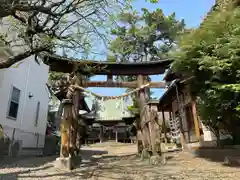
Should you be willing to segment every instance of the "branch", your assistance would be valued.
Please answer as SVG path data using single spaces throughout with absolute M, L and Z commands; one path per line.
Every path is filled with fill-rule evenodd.
M 90 16 L 96 13 L 98 11 L 95 10 L 90 13 L 84 16 L 82 14 L 79 19 L 78 17 L 78 19 L 74 21 L 63 29 L 60 33 L 59 36 L 61 36 L 68 28 L 72 26 L 78 22 L 83 19 L 85 19 Z
M 13 5 L 5 4 L 1 4 L 0 7 L 0 9 L 2 9 L 6 11 L 7 13 L 8 11 L 10 15 L 12 11 L 13 12 L 18 11 L 26 12 L 30 12 L 35 11 L 39 12 L 53 16 L 57 16 L 59 14 L 52 12 L 51 8 L 47 7 L 39 6 L 33 6 L 20 4 L 12 6 Z
M 17 54 L 19 55 L 9 57 L 6 61 L 0 61 L 0 69 L 7 68 L 8 68 L 14 64 L 27 58 L 33 55 L 40 53 L 40 52 L 49 51 L 50 48 L 45 46 L 41 46 L 43 47 L 39 47 L 31 50 L 26 51 L 23 53 Z

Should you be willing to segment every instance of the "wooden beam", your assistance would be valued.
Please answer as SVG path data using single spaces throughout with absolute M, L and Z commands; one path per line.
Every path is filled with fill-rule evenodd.
M 113 76 L 111 75 L 107 75 L 107 81 L 113 81 Z
M 61 72 L 66 73 L 70 73 L 76 70 L 76 66 L 81 67 L 77 70 L 82 74 L 106 75 L 110 74 L 111 75 L 123 75 L 121 76 L 130 75 L 150 75 L 163 74 L 168 67 L 169 69 L 169 67 L 172 62 L 172 60 L 168 59 L 144 62 L 131 62 L 133 63 L 125 62 L 115 62 L 99 61 L 85 60 L 75 59 L 71 59 L 55 55 L 50 55 L 48 54 L 43 57 L 45 63 L 49 65 L 51 71 Z M 96 67 L 94 71 L 93 72 L 92 67 Z M 84 66 L 86 65 L 90 67 L 89 69 Z
M 137 88 L 138 86 L 137 87 L 137 83 L 136 81 L 128 82 L 122 82 L 106 81 L 89 81 L 91 82 L 86 82 L 86 87 L 103 87 L 120 88 Z M 163 82 L 150 82 L 150 84 L 149 88 L 165 88 L 165 83 Z

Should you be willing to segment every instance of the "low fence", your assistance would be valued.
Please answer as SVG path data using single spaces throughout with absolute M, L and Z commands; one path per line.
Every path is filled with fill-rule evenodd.
M 37 133 L 28 132 L 17 128 L 12 128 L 7 126 L 3 126 L 4 136 L 5 137 L 0 140 L 0 152 L 1 156 L 6 155 L 12 156 L 25 155 L 38 155 L 42 153 L 44 147 L 45 139 L 45 135 L 44 135 Z

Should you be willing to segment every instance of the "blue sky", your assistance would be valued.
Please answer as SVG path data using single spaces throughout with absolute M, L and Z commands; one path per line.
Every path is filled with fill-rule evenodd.
M 149 3 L 144 0 L 135 0 L 133 3 L 133 8 L 137 10 L 141 10 L 143 7 L 148 9 L 152 11 L 158 8 L 162 9 L 165 15 L 168 15 L 174 12 L 176 13 L 177 20 L 178 19 L 184 19 L 187 27 L 198 27 L 207 13 L 215 2 L 215 0 L 158 0 L 161 1 L 157 4 L 153 4 Z M 89 88 L 89 90 L 102 95 L 106 95 L 110 96 L 119 95 L 123 93 L 124 93 L 125 89 L 121 88 Z M 154 95 L 155 97 L 160 98 L 164 91 L 164 89 L 153 89 Z M 107 77 L 103 76 L 95 76 L 90 80 L 97 81 L 105 81 Z M 161 81 L 163 77 L 163 75 L 155 75 L 157 76 L 152 76 L 152 81 Z

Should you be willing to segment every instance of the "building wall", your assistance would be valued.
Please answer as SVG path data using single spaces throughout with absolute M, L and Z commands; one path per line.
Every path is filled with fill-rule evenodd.
M 216 139 L 216 138 L 213 132 L 203 124 L 201 120 L 200 119 L 199 125 L 200 129 L 201 127 L 203 131 L 203 140 L 207 142 L 215 141 Z M 186 86 L 185 90 L 184 88 L 179 97 L 182 106 L 184 106 L 184 107 L 192 103 L 192 99 L 189 93 L 188 88 L 190 87 Z M 175 112 L 178 111 L 178 106 L 177 101 L 175 98 L 172 102 L 173 117 L 175 117 Z M 182 125 L 183 123 L 183 130 L 186 131 L 188 130 L 186 118 L 185 114 L 184 112 L 183 120 Z M 230 136 L 223 132 L 224 133 L 220 133 L 220 139 L 225 139 L 230 137 Z M 195 131 L 190 134 L 193 135 L 192 133 L 195 133 Z
M 49 97 L 48 91 L 46 87 L 48 76 L 48 66 L 42 63 L 38 64 L 35 62 L 34 57 L 30 57 L 19 63 L 16 67 L 16 63 L 14 66 L 7 69 L 0 70 L 0 111 L 0 123 L 3 125 L 5 134 L 7 134 L 11 139 L 20 140 L 22 141 L 22 147 L 40 148 L 44 146 L 45 133 L 46 129 L 48 107 Z M 7 117 L 7 112 L 8 112 L 12 86 L 14 86 L 21 90 L 20 95 L 19 106 L 16 120 Z M 40 103 L 39 116 L 38 120 L 38 124 L 36 127 L 35 124 L 38 100 Z M 29 93 L 32 93 L 33 97 L 29 99 Z M 15 130 L 14 138 L 13 136 L 14 128 Z

